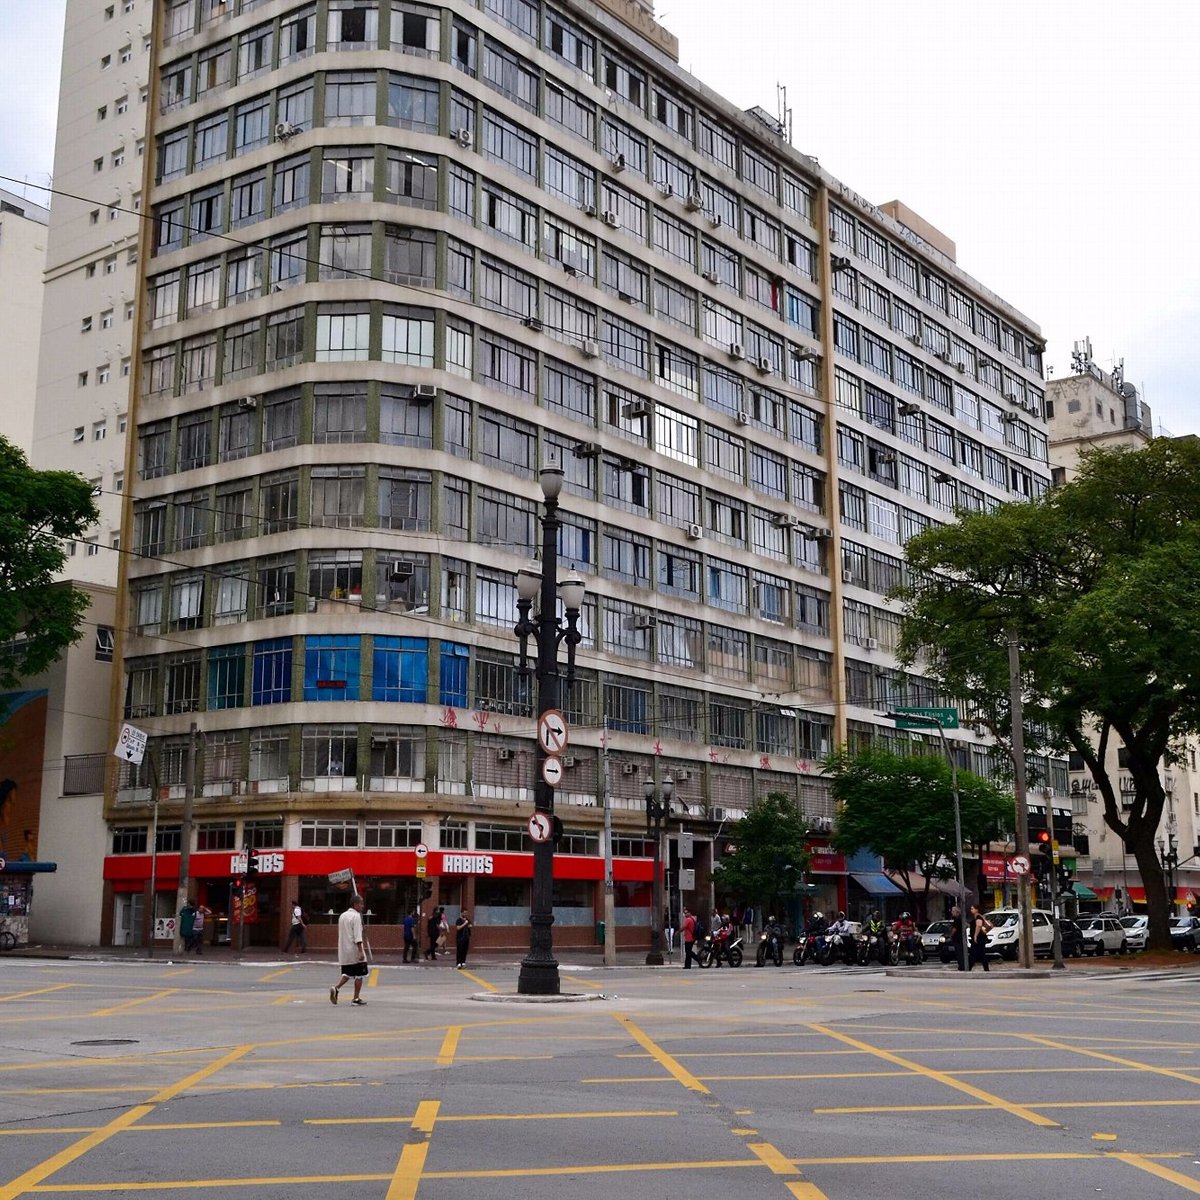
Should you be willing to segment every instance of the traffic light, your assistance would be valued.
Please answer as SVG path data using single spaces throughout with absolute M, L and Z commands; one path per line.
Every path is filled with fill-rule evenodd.
M 1059 863 L 1057 881 L 1060 894 L 1067 894 L 1073 891 L 1073 881 L 1071 869 L 1066 863 Z
M 1035 836 L 1035 842 L 1037 853 L 1033 855 L 1031 864 L 1035 877 L 1040 880 L 1051 874 L 1052 870 L 1053 846 L 1051 833 L 1047 830 L 1040 830 Z
M 259 867 L 257 851 L 250 847 L 246 847 L 245 852 L 246 862 L 245 877 L 249 879 L 253 879 L 257 877 L 259 873 Z

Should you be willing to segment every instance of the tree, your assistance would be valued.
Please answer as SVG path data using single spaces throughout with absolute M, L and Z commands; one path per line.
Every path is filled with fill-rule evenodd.
M 48 668 L 66 647 L 78 640 L 89 600 L 87 593 L 54 580 L 66 562 L 66 541 L 80 536 L 99 518 L 86 479 L 66 471 L 41 471 L 31 468 L 21 450 L 0 436 L 0 646 L 0 689 L 11 689 Z
M 832 778 L 832 793 L 839 806 L 834 845 L 848 855 L 864 847 L 882 858 L 889 869 L 897 873 L 909 895 L 912 909 L 927 918 L 931 880 L 951 878 L 956 854 L 951 768 L 940 752 L 903 756 L 875 746 L 854 755 L 845 750 L 838 751 L 825 763 L 825 773 Z M 958 771 L 958 782 L 963 843 L 981 843 L 1009 834 L 1014 816 L 1012 796 L 994 783 L 968 771 Z M 925 876 L 919 899 L 912 873 Z
M 1152 945 L 1169 946 L 1167 897 L 1154 842 L 1166 802 L 1160 768 L 1171 763 L 1179 741 L 1200 726 L 1200 451 L 1198 439 L 1156 439 L 1145 447 L 1086 454 L 1077 478 L 1034 502 L 1003 506 L 990 513 L 960 514 L 957 523 L 929 530 L 907 543 L 910 583 L 896 592 L 906 605 L 899 654 L 960 699 L 1004 742 L 1011 738 L 1007 646 L 1010 631 L 1019 644 L 1027 746 L 1075 751 L 1087 766 L 1104 806 L 1104 819 L 1136 859 L 1147 897 Z M 1122 796 L 1105 763 L 1113 736 L 1122 742 L 1134 797 Z
M 807 846 L 808 826 L 795 801 L 780 793 L 771 793 L 753 802 L 745 817 L 731 826 L 734 850 L 723 857 L 714 870 L 715 881 L 733 895 L 753 902 L 763 914 L 783 913 L 787 900 L 795 895 L 804 878 L 810 858 Z

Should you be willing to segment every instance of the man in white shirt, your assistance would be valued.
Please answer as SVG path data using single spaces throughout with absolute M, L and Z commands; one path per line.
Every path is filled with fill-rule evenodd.
M 368 972 L 361 914 L 364 902 L 360 895 L 352 895 L 349 906 L 338 920 L 338 957 L 341 973 L 338 983 L 330 988 L 330 1001 L 336 1006 L 340 988 L 351 979 L 355 980 L 352 1003 L 364 1007 L 366 1003 L 360 996 L 363 981 Z
M 297 899 L 293 899 L 292 906 L 291 925 L 284 949 L 284 953 L 289 952 L 294 942 L 298 943 L 299 953 L 306 953 L 306 922 L 304 918 L 302 907 Z

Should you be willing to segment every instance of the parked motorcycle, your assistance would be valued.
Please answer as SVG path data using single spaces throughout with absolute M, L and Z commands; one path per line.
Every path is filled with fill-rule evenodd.
M 756 967 L 763 967 L 769 959 L 778 967 L 782 965 L 783 957 L 783 936 L 781 931 L 777 929 L 764 929 L 760 936 L 759 943 L 756 954 Z
M 743 961 L 743 942 L 740 935 L 736 935 L 732 929 L 723 929 L 715 934 L 711 933 L 705 935 L 698 951 L 694 951 L 694 956 L 700 968 L 720 967 L 724 962 L 733 967 L 740 967 Z

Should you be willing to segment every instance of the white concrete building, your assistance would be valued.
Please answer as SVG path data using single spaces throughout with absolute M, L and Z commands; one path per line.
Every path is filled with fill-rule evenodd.
M 0 386 L 0 434 L 29 455 L 33 441 L 38 349 L 42 309 L 42 275 L 46 258 L 48 209 L 0 187 L 0 328 L 3 332 L 6 350 L 3 382 Z

